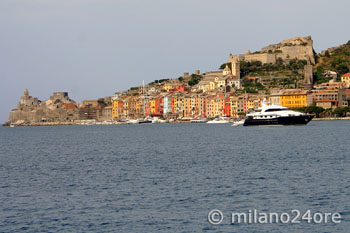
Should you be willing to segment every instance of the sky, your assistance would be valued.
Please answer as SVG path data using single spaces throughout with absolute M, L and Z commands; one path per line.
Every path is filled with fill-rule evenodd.
M 185 72 L 193 73 L 197 69 L 203 72 L 217 70 L 220 65 L 226 62 L 229 54 L 240 54 L 247 50 L 256 51 L 267 45 L 297 36 L 312 36 L 316 52 L 350 41 L 347 18 L 350 0 L 296 0 L 292 1 L 278 0 L 215 0 L 47 0 L 0 0 L 0 124 L 8 119 L 10 109 L 15 109 L 24 90 L 28 87 L 30 95 L 46 101 L 54 91 L 68 91 L 70 98 L 80 102 L 84 99 L 94 99 L 111 95 L 115 92 L 142 85 L 142 79 L 147 83 L 158 79 L 179 77 Z

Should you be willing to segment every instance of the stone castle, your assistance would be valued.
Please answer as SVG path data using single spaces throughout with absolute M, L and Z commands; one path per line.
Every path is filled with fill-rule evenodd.
M 273 44 L 265 47 L 261 49 L 261 51 L 256 52 L 252 54 L 249 50 L 244 54 L 234 55 L 230 54 L 227 62 L 233 62 L 237 60 L 240 61 L 248 61 L 250 62 L 254 60 L 259 61 L 263 63 L 268 63 L 275 64 L 279 58 L 286 62 L 292 59 L 305 60 L 310 61 L 311 64 L 315 64 L 315 60 L 313 46 L 313 41 L 311 36 L 306 37 L 296 37 L 291 39 L 285 40 L 277 44 Z
M 304 66 L 304 85 L 306 89 L 311 89 L 313 85 L 313 67 L 311 66 L 315 64 L 315 59 L 313 47 L 313 41 L 310 35 L 306 37 L 296 37 L 291 39 L 285 40 L 277 44 L 270 45 L 263 48 L 259 51 L 252 53 L 248 50 L 245 54 L 241 54 L 235 55 L 230 54 L 228 58 L 228 63 L 232 63 L 231 67 L 232 73 L 236 72 L 237 73 L 239 69 L 239 62 L 242 61 L 250 62 L 253 61 L 259 61 L 263 64 L 268 63 L 272 64 L 276 64 L 278 60 L 282 60 L 285 63 L 289 63 L 292 59 L 303 60 L 307 60 L 307 65 Z
M 69 121 L 78 119 L 78 103 L 70 99 L 67 92 L 54 92 L 50 99 L 45 101 L 41 101 L 36 98 L 29 95 L 28 89 L 26 89 L 23 96 L 21 97 L 16 109 L 10 110 L 9 123 L 15 123 L 20 121 L 27 122 L 46 122 Z

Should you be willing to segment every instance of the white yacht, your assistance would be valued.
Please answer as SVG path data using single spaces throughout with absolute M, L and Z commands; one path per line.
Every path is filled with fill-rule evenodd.
M 311 121 L 314 116 L 299 112 L 291 110 L 285 107 L 278 105 L 267 105 L 263 103 L 263 105 L 258 111 L 248 114 L 243 126 L 250 126 L 271 125 L 304 125 Z

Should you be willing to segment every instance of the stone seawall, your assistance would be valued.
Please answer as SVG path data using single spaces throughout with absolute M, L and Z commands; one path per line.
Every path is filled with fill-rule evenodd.
M 330 117 L 328 118 L 314 118 L 313 121 L 325 121 L 340 120 L 350 120 L 350 117 Z

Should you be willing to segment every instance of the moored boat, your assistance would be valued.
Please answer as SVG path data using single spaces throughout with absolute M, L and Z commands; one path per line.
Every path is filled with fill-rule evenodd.
M 207 122 L 209 124 L 219 124 L 226 123 L 230 123 L 229 118 L 225 117 L 219 117 L 221 118 L 216 118 Z
M 234 121 L 232 125 L 232 126 L 236 126 L 243 125 L 245 121 L 243 118 L 242 120 Z
M 299 112 L 291 110 L 285 107 L 278 105 L 268 105 L 264 104 L 257 112 L 255 112 L 248 114 L 243 126 L 254 126 L 275 125 L 305 125 L 312 120 L 314 116 Z
M 199 117 L 193 117 L 195 118 L 191 118 L 190 121 L 192 123 L 206 123 L 208 121 L 207 118 Z

